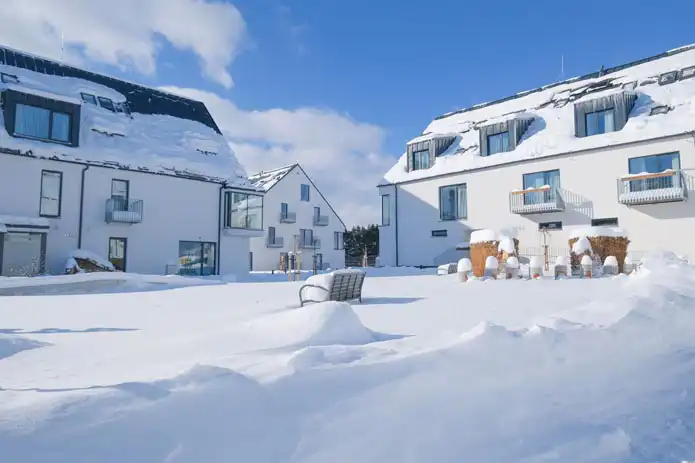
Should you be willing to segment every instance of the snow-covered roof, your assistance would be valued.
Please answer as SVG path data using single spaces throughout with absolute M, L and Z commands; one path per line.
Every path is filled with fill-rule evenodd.
M 15 91 L 65 103 L 80 105 L 80 126 L 78 146 L 69 146 L 14 137 L 8 133 L 4 119 L 4 114 L 0 114 L 0 152 L 69 161 L 222 182 L 235 187 L 252 188 L 243 169 L 203 103 L 179 96 L 58 63 L 0 46 L 0 73 L 7 74 L 0 81 L 0 92 L 7 93 Z M 83 102 L 81 92 L 109 99 L 118 106 L 127 108 L 126 112 L 109 110 L 99 105 Z
M 400 183 L 441 175 L 618 144 L 680 134 L 695 130 L 695 77 L 695 69 L 685 72 L 672 83 L 660 86 L 659 75 L 695 66 L 695 45 L 689 45 L 652 57 L 514 95 L 500 100 L 481 104 L 435 118 L 416 140 L 456 134 L 456 139 L 448 149 L 437 157 L 431 168 L 407 172 L 406 152 L 385 175 L 382 184 Z M 626 125 L 621 130 L 596 136 L 575 137 L 574 103 L 628 90 L 638 96 Z M 480 156 L 479 127 L 506 121 L 511 117 L 529 117 L 534 119 L 513 151 L 487 156 Z M 666 113 L 650 115 L 651 109 L 658 106 L 665 106 Z
M 253 187 L 260 190 L 267 191 L 275 185 L 293 169 L 298 164 L 294 164 L 258 173 L 249 176 L 249 181 Z

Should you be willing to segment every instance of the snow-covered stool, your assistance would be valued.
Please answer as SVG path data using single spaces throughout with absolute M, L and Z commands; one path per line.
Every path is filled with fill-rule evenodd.
M 491 278 L 496 279 L 498 274 L 499 262 L 497 258 L 493 256 L 489 256 L 486 258 L 484 276 Z
M 465 282 L 469 280 L 469 275 L 472 271 L 472 264 L 469 258 L 463 258 L 458 261 L 457 267 L 457 271 L 459 278 L 460 282 Z
M 457 271 L 457 264 L 455 263 L 447 263 L 449 264 L 444 264 L 439 266 L 437 269 L 437 275 L 446 275 L 454 273 L 458 272 Z
M 582 274 L 583 277 L 590 278 L 592 277 L 593 262 L 590 256 L 588 255 L 584 255 L 581 259 L 580 263 Z
M 543 274 L 543 262 L 540 256 L 532 256 L 530 260 L 530 265 L 529 263 L 530 270 L 530 274 L 531 278 L 535 279 L 539 279 Z
M 514 256 L 510 256 L 505 263 L 505 267 L 506 279 L 517 279 L 519 275 L 519 268 L 520 266 L 518 258 Z
M 563 256 L 558 256 L 554 268 L 554 275 L 555 279 L 562 277 L 567 277 L 569 273 L 569 263 L 567 257 Z
M 603 271 L 603 275 L 616 275 L 619 273 L 618 268 L 618 262 L 616 256 L 607 256 L 604 262 Z

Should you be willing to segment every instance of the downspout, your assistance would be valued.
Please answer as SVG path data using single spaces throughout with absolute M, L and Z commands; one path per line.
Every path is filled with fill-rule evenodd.
M 85 175 L 87 170 L 89 169 L 90 165 L 85 165 L 81 172 L 81 178 L 80 201 L 79 217 L 78 230 L 78 237 L 77 248 L 82 249 L 83 223 L 84 196 L 85 188 Z
M 220 276 L 221 262 L 220 264 L 221 252 L 221 246 L 222 224 L 223 198 L 223 190 L 226 184 L 220 185 L 218 201 L 218 227 L 217 238 L 216 261 L 216 274 Z
M 398 184 L 394 184 L 394 198 L 395 212 L 394 216 L 395 236 L 395 251 L 396 267 L 400 266 L 399 265 L 399 241 L 398 236 L 399 238 L 398 231 Z

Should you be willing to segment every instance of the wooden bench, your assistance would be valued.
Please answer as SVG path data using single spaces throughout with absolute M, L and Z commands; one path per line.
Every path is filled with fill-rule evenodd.
M 347 301 L 358 300 L 361 304 L 362 300 L 361 293 L 366 273 L 359 270 L 340 270 L 324 275 L 330 279 L 330 283 L 327 287 L 318 284 L 314 284 L 309 281 L 300 287 L 299 292 L 300 305 L 302 306 L 306 303 L 314 303 L 326 301 Z M 303 293 L 308 288 L 314 288 L 327 295 L 327 299 L 319 301 L 304 297 Z

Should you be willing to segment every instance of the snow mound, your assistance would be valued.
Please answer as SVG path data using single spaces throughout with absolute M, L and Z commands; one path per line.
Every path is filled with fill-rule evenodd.
M 29 339 L 18 336 L 0 334 L 0 360 L 19 353 L 23 351 L 34 349 L 46 346 L 50 344 Z
M 301 349 L 292 354 L 287 364 L 296 371 L 308 370 L 314 368 L 325 366 L 348 364 L 358 361 L 365 357 L 366 353 L 362 350 L 353 348 L 352 349 L 341 346 L 310 346 Z
M 468 331 L 467 331 L 460 336 L 460 340 L 464 342 L 470 342 L 474 340 L 479 341 L 486 340 L 497 340 L 510 339 L 519 336 L 519 332 L 510 330 L 503 326 L 489 322 L 481 322 Z
M 267 336 L 272 339 L 285 340 L 284 345 L 307 346 L 352 345 L 368 344 L 379 340 L 380 336 L 364 326 L 350 305 L 344 302 L 330 301 L 308 305 L 301 308 L 289 310 L 257 319 L 249 323 L 249 327 L 261 336 Z

